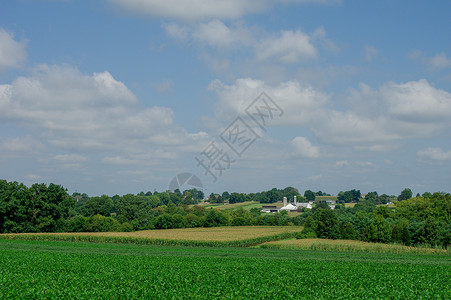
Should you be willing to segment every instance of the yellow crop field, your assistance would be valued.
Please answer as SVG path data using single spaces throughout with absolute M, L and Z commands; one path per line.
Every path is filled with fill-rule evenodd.
M 83 236 L 106 237 L 136 238 L 153 239 L 195 241 L 235 241 L 246 240 L 288 233 L 293 233 L 302 231 L 303 227 L 299 226 L 243 226 L 241 227 L 223 227 L 201 228 L 166 229 L 164 230 L 148 230 L 132 232 L 98 232 L 76 233 L 37 233 L 33 235 L 40 235 L 51 236 L 53 235 L 62 236 L 66 235 L 71 236 Z M 11 234 L 17 236 L 20 234 Z M 26 236 L 31 234 L 22 234 Z
M 429 254 L 438 254 L 449 255 L 448 251 L 443 249 L 424 248 L 407 246 L 394 244 L 370 243 L 361 241 L 351 240 L 340 240 L 318 239 L 288 239 L 284 240 L 266 242 L 259 246 L 265 248 L 290 249 L 317 250 L 320 251 L 336 251 L 367 252 L 390 253 L 406 253 Z

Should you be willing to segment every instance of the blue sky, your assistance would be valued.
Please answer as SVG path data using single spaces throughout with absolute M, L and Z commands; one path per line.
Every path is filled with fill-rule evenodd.
M 97 1 L 19 0 L 0 3 L 0 178 L 29 184 L 41 182 L 62 184 L 70 193 L 77 191 L 91 195 L 136 193 L 142 191 L 166 190 L 173 176 L 186 172 L 195 174 L 202 182 L 206 192 L 253 192 L 290 186 L 335 194 L 342 190 L 357 189 L 397 195 L 407 186 L 416 192 L 450 191 L 451 173 L 451 35 L 451 3 L 447 1 L 374 1 L 320 0 L 192 0 L 105 0 Z M 268 98 L 257 98 L 264 91 Z M 259 127 L 258 120 L 266 122 Z

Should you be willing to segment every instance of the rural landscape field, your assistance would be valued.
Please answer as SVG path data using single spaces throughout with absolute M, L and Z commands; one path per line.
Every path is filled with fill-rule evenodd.
M 0 299 L 119 299 L 451 299 L 451 1 L 253 0 L 0 0 Z
M 400 253 L 396 250 L 380 252 L 377 245 L 363 250 L 357 247 L 346 248 L 290 247 L 238 247 L 205 245 L 199 248 L 196 243 L 172 246 L 134 244 L 133 240 L 118 240 L 114 243 L 101 241 L 100 236 L 125 236 L 117 233 L 103 233 L 92 235 L 99 239 L 88 242 L 48 241 L 48 236 L 36 235 L 34 240 L 27 239 L 27 235 L 3 235 L 0 241 L 0 260 L 2 261 L 0 295 L 1 299 L 52 298 L 76 298 L 80 299 L 105 298 L 150 298 L 154 299 L 191 298 L 277 299 L 377 298 L 408 299 L 423 298 L 448 299 L 451 292 L 451 258 L 446 252 L 433 251 L 421 253 L 405 251 Z M 209 228 L 198 231 L 185 229 L 162 230 L 153 235 L 146 232 L 128 233 L 127 236 L 166 239 L 182 238 L 192 241 L 193 234 L 199 233 L 197 241 L 215 241 L 232 242 L 231 235 L 235 235 L 235 240 L 250 239 L 299 230 L 297 227 L 286 229 L 251 228 Z

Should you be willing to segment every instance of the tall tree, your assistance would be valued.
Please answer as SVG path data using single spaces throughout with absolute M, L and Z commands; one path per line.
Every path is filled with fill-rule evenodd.
M 309 201 L 314 201 L 316 197 L 314 192 L 310 190 L 306 190 L 304 193 L 304 197 Z
M 413 193 L 412 192 L 410 188 L 405 188 L 398 197 L 398 201 L 407 200 L 411 198 L 412 198 Z

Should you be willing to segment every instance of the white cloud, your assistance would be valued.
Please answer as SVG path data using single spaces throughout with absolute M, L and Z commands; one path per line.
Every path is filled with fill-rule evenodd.
M 53 158 L 57 161 L 66 163 L 71 162 L 84 162 L 88 159 L 86 157 L 76 154 L 62 154 L 58 155 L 55 155 Z
M 55 147 L 69 151 L 108 151 L 117 155 L 137 155 L 141 153 L 171 152 L 172 148 L 182 149 L 179 151 L 193 151 L 205 137 L 201 134 L 189 134 L 182 128 L 174 125 L 174 114 L 170 108 L 154 106 L 148 108 L 140 106 L 135 96 L 123 83 L 118 81 L 107 71 L 90 75 L 81 74 L 78 70 L 68 65 L 62 66 L 41 66 L 35 74 L 29 77 L 19 77 L 10 84 L 0 86 L 0 119 L 29 130 L 38 138 Z M 53 156 L 56 161 L 83 161 L 82 157 L 70 153 Z M 165 156 L 159 155 L 159 159 Z
M 202 51 L 200 56 L 213 70 L 225 72 L 229 71 L 231 61 L 237 66 L 242 66 L 243 63 L 259 68 L 266 65 L 270 66 L 273 73 L 275 67 L 282 68 L 286 65 L 311 62 L 317 58 L 318 54 L 317 45 L 331 52 L 337 53 L 339 49 L 333 42 L 327 39 L 324 28 L 320 27 L 311 34 L 304 33 L 300 30 L 289 30 L 271 33 L 257 26 L 246 26 L 239 22 L 227 24 L 219 20 L 213 20 L 208 22 L 185 25 L 169 24 L 164 25 L 167 34 L 176 40 L 189 46 L 194 45 L 200 47 Z
M 253 40 L 252 36 L 250 32 L 247 28 L 243 27 L 236 27 L 232 28 L 227 26 L 222 22 L 218 20 L 214 20 L 207 23 L 202 23 L 196 26 L 192 34 L 194 39 L 196 39 L 210 46 L 219 47 L 229 47 L 241 45 L 249 45 Z
M 284 111 L 283 117 L 273 119 L 271 125 L 287 125 L 311 130 L 323 143 L 345 145 L 358 150 L 385 151 L 395 148 L 398 142 L 405 139 L 431 137 L 436 136 L 451 126 L 451 96 L 448 92 L 434 88 L 425 80 L 414 81 L 401 84 L 391 83 L 384 84 L 380 89 L 375 90 L 366 85 L 362 84 L 359 90 L 352 90 L 349 94 L 349 109 L 337 110 L 332 107 L 331 97 L 311 87 L 295 81 L 290 81 L 275 85 L 268 85 L 264 81 L 247 78 L 237 79 L 232 85 L 227 85 L 218 80 L 213 81 L 209 88 L 217 93 L 219 99 L 216 112 L 218 118 L 224 120 L 230 120 L 230 115 L 245 115 L 245 108 L 264 90 Z
M 355 163 L 357 164 L 356 165 L 360 166 L 361 167 L 370 167 L 374 166 L 373 163 L 366 161 L 359 161 Z
M 323 107 L 328 101 L 328 96 L 314 89 L 310 86 L 302 84 L 296 81 L 283 82 L 278 85 L 267 85 L 264 81 L 247 78 L 241 78 L 236 80 L 234 84 L 228 85 L 218 80 L 213 80 L 208 88 L 216 92 L 220 100 L 215 114 L 222 119 L 229 119 L 231 114 L 240 115 L 244 115 L 246 107 L 264 90 L 280 107 L 284 112 L 283 118 L 279 118 L 274 120 L 273 124 L 282 125 L 306 125 L 313 120 L 321 117 L 323 113 Z
M 189 31 L 188 27 L 180 25 L 175 23 L 170 23 L 172 24 L 165 24 L 164 27 L 167 34 L 173 38 L 183 41 L 189 38 Z
M 15 138 L 7 137 L 0 137 L 0 158 L 3 156 L 24 156 L 34 154 L 39 152 L 45 149 L 45 146 L 40 142 L 33 138 L 29 136 L 23 137 L 13 137 Z
M 447 151 L 442 150 L 441 148 L 437 148 L 429 147 L 429 148 L 422 150 L 418 151 L 417 154 L 418 156 L 431 159 L 434 160 L 440 161 L 451 160 L 451 150 Z
M 408 52 L 408 57 L 411 59 L 417 59 L 421 57 L 422 53 L 420 50 L 416 49 L 417 50 L 414 50 L 409 53 Z
M 0 72 L 2 69 L 18 67 L 26 60 L 25 42 L 18 42 L 14 39 L 14 35 L 9 33 L 0 27 Z
M 445 53 L 442 52 L 442 53 L 437 54 L 432 57 L 428 58 L 427 59 L 428 65 L 429 63 L 430 68 L 435 69 L 439 69 L 450 68 L 451 66 L 451 59 L 447 57 Z
M 299 30 L 295 31 L 281 31 L 279 38 L 268 38 L 261 41 L 255 46 L 256 50 L 256 56 L 258 60 L 276 60 L 288 64 L 296 63 L 314 58 L 317 56 L 317 50 L 312 44 L 308 35 Z
M 25 177 L 26 179 L 31 181 L 35 183 L 36 182 L 39 180 L 41 180 L 44 178 L 40 175 L 34 174 L 27 174 Z
M 291 141 L 295 149 L 296 154 L 302 156 L 302 157 L 313 158 L 318 158 L 320 155 L 319 147 L 315 146 L 313 146 L 309 140 L 307 138 L 303 137 L 296 137 Z
M 346 166 L 350 165 L 348 164 L 350 163 L 346 160 L 341 160 L 343 161 L 338 161 L 335 163 L 335 167 L 340 168 Z
M 411 122 L 431 122 L 436 123 L 448 119 L 451 115 L 451 94 L 445 91 L 437 89 L 430 85 L 425 79 L 417 81 L 413 81 L 402 84 L 391 83 L 384 85 L 381 89 L 381 95 L 387 104 L 387 112 L 399 120 Z
M 424 54 L 423 53 L 423 52 L 419 50 L 415 50 L 408 54 L 408 58 L 418 60 L 425 64 L 430 70 L 439 70 L 444 69 L 451 68 L 451 58 L 448 58 L 445 52 L 438 53 L 432 56 L 428 56 Z
M 162 80 L 154 84 L 152 84 L 153 88 L 155 88 L 158 92 L 163 93 L 168 93 L 173 92 L 174 81 L 173 83 L 173 81 L 169 79 L 164 79 L 166 80 Z
M 378 51 L 375 47 L 371 46 L 366 46 L 365 49 L 365 60 L 369 62 L 373 60 L 373 58 L 377 56 L 378 55 Z
M 401 84 L 393 83 L 384 84 L 379 90 L 374 90 L 365 85 L 361 85 L 360 90 L 350 92 L 350 110 L 343 111 L 328 110 L 327 120 L 313 130 L 323 139 L 332 142 L 346 144 L 351 143 L 357 148 L 364 150 L 384 151 L 393 147 L 393 143 L 402 139 L 434 136 L 450 126 L 451 106 L 451 94 L 445 91 L 434 88 L 425 79 Z
M 186 20 L 199 20 L 215 18 L 220 19 L 231 19 L 238 18 L 244 15 L 263 11 L 278 3 L 290 4 L 303 3 L 316 3 L 320 4 L 339 3 L 342 1 L 334 0 L 261 0 L 257 1 L 251 0 L 193 0 L 189 1 L 181 0 L 108 0 L 111 2 L 133 13 L 155 17 L 172 18 Z
M 375 143 L 379 143 L 395 140 L 400 136 L 386 128 L 388 120 L 383 116 L 377 116 L 370 118 L 357 114 L 352 111 L 341 112 L 343 111 L 328 110 L 327 115 L 322 122 L 313 128 L 314 132 L 325 142 L 329 143 L 356 146 L 370 146 Z
M 311 39 L 312 41 L 317 43 L 323 47 L 325 49 L 330 52 L 334 53 L 338 53 L 340 49 L 339 48 L 333 41 L 329 40 L 326 36 L 326 32 L 323 26 L 319 26 L 311 35 Z

